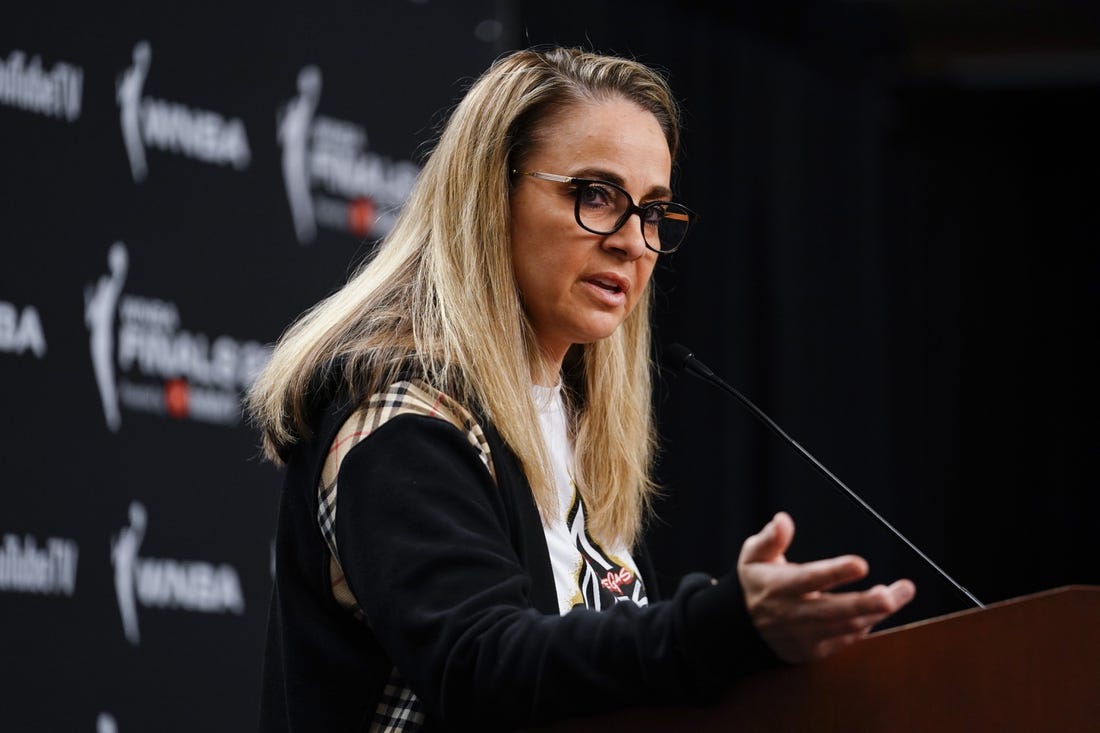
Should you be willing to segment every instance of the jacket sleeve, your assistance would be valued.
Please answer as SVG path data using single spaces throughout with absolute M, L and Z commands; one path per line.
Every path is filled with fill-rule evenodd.
M 748 619 L 736 577 L 688 576 L 671 599 L 640 607 L 624 602 L 602 612 L 576 609 L 562 616 L 539 613 L 530 602 L 531 582 L 510 542 L 508 517 L 497 487 L 475 449 L 455 427 L 437 418 L 403 415 L 390 420 L 352 449 L 341 465 L 337 539 L 344 573 L 378 641 L 424 704 L 429 716 L 448 727 L 476 723 L 481 729 L 523 726 L 633 706 L 702 701 L 738 676 L 776 661 Z

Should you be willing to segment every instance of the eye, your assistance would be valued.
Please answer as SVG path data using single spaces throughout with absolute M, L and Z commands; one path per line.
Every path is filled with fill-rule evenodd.
M 667 210 L 667 205 L 660 203 L 652 203 L 642 207 L 645 213 L 644 218 L 645 224 L 651 226 L 658 226 L 664 218 Z
M 579 200 L 582 206 L 593 208 L 608 208 L 617 209 L 618 205 L 618 199 L 622 196 L 617 190 L 611 187 L 597 183 L 591 183 L 584 186 L 579 193 Z

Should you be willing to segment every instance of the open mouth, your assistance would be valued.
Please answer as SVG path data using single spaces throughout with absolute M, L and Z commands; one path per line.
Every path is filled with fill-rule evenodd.
M 591 279 L 589 282 L 611 293 L 619 293 L 623 292 L 623 288 L 619 284 L 599 279 Z

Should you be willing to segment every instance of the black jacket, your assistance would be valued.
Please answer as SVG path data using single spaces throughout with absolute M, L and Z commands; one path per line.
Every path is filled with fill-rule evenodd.
M 735 677 L 776 662 L 748 619 L 735 573 L 717 580 L 701 574 L 686 577 L 670 600 L 659 600 L 655 576 L 643 548 L 634 553 L 651 603 L 641 608 L 626 602 L 600 612 L 580 608 L 560 616 L 541 518 L 517 460 L 488 421 L 468 420 L 467 424 L 402 409 L 403 389 L 375 397 L 370 422 L 355 403 L 334 403 L 318 418 L 312 439 L 298 445 L 289 457 L 281 499 L 276 546 L 276 577 L 270 612 L 261 704 L 262 731 L 321 731 L 366 730 L 372 721 L 395 710 L 384 703 L 403 682 L 416 693 L 428 729 L 510 729 L 629 707 L 707 701 Z M 339 463 L 338 492 L 332 487 L 336 564 L 323 530 L 322 468 L 335 443 L 353 445 Z M 332 591 L 342 570 L 357 607 L 339 603 Z

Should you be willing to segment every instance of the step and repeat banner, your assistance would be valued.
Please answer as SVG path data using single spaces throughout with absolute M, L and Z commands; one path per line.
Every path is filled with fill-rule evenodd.
M 389 229 L 413 182 L 434 132 L 469 81 L 510 45 L 511 29 L 494 0 L 457 3 L 391 1 L 374 3 L 316 2 L 262 10 L 180 4 L 83 9 L 21 3 L 0 12 L 0 485 L 0 729 L 7 731 L 234 731 L 254 728 L 272 563 L 272 544 L 280 471 L 260 459 L 257 434 L 242 418 L 240 397 L 269 356 L 270 345 L 295 316 L 338 286 Z

